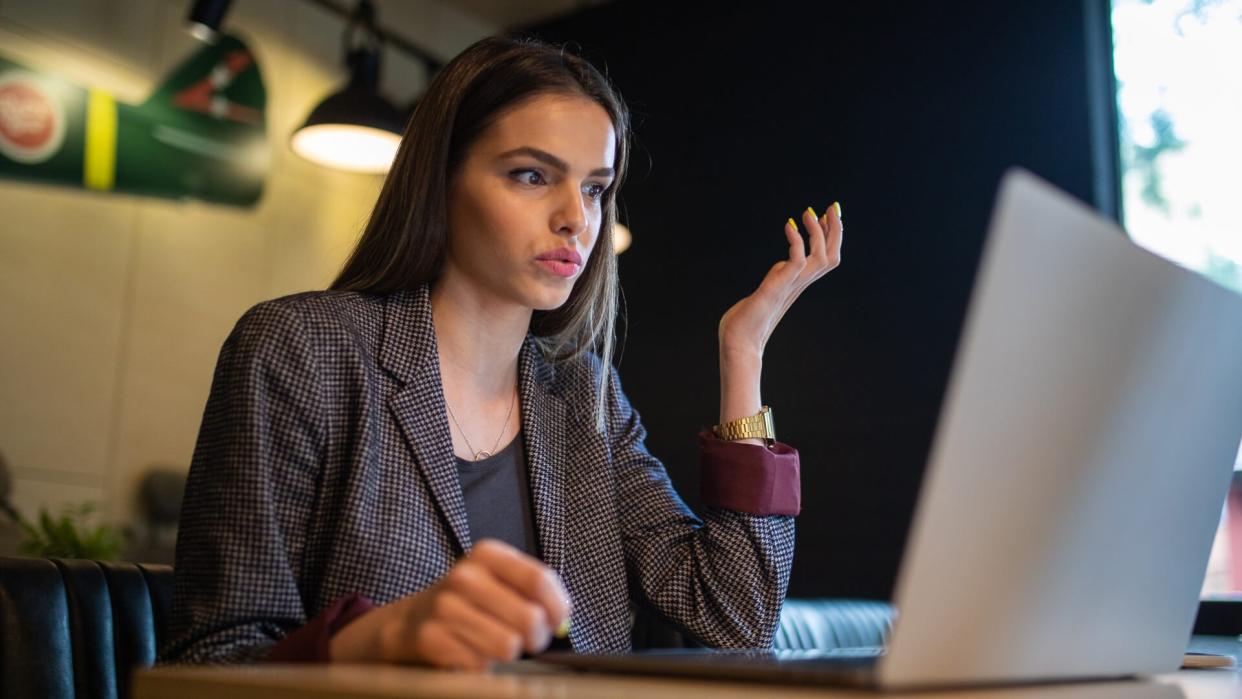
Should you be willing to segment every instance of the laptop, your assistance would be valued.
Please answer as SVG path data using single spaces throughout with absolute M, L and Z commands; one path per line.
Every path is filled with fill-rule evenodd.
M 1118 226 L 1028 172 L 1014 168 L 1002 180 L 895 588 L 897 618 L 886 648 L 831 651 L 721 651 L 685 649 L 619 654 L 544 653 L 537 660 L 584 669 L 905 689 L 1117 678 L 1170 672 L 1179 668 L 1192 628 L 1207 562 L 1242 435 L 1242 296 L 1134 245 Z

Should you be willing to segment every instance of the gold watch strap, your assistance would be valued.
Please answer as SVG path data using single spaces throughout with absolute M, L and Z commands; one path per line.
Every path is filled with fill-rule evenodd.
M 713 427 L 713 432 L 722 439 L 733 441 L 752 438 L 765 439 L 770 443 L 776 440 L 771 408 L 765 404 L 757 414 L 724 423 Z

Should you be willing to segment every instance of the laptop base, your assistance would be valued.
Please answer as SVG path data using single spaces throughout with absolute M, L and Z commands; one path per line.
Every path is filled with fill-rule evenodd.
M 742 650 L 690 648 L 686 649 L 660 649 L 626 653 L 589 653 L 581 654 L 565 651 L 554 651 L 535 655 L 535 661 L 586 671 L 655 675 L 671 675 L 712 679 L 875 688 L 877 662 L 883 655 L 882 648 L 851 648 L 828 650 Z

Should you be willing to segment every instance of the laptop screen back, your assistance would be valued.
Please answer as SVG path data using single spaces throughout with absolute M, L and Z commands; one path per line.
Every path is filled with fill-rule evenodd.
M 1242 432 L 1242 297 L 1133 245 L 1118 227 L 1030 174 L 1015 169 L 1002 184 L 897 585 L 899 615 L 879 681 L 887 686 L 1096 677 L 1172 671 L 1177 667 L 1191 629 L 1210 548 Z

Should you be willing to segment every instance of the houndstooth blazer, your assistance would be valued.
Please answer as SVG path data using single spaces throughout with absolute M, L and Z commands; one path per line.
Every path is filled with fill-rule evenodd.
M 430 586 L 472 545 L 445 409 L 427 286 L 386 296 L 346 292 L 307 292 L 262 303 L 246 312 L 222 347 L 187 482 L 176 552 L 175 581 L 168 635 L 161 646 L 160 662 L 232 662 L 261 659 L 276 642 L 341 597 L 357 593 L 382 605 Z M 674 491 L 663 465 L 644 448 L 645 430 L 611 369 L 605 430 L 596 430 L 593 412 L 601 363 L 596 355 L 556 366 L 544 360 L 529 335 L 519 355 L 519 390 L 534 517 L 544 562 L 560 574 L 575 606 L 570 642 L 578 651 L 626 651 L 631 646 L 631 600 L 641 601 L 708 646 L 770 647 L 794 556 L 793 516 L 762 516 L 708 507 L 700 520 Z

